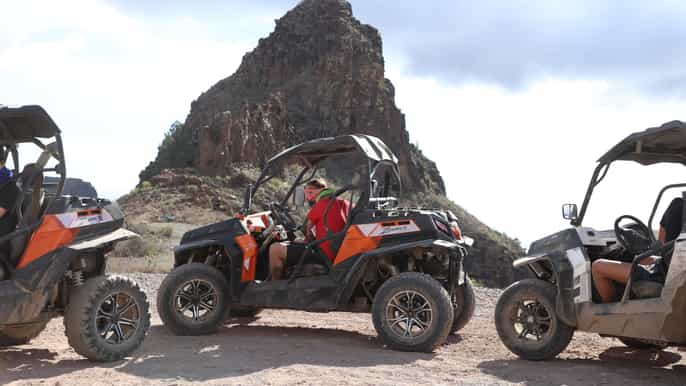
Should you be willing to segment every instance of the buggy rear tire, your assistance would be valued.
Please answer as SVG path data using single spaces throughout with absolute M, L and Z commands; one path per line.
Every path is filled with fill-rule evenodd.
M 230 309 L 228 296 L 229 292 L 228 283 L 222 272 L 211 266 L 201 263 L 189 263 L 176 268 L 169 273 L 162 283 L 158 292 L 157 303 L 158 312 L 166 328 L 176 335 L 202 335 L 214 333 L 226 320 Z
M 0 329 L 0 347 L 6 347 L 26 344 L 39 335 L 45 328 L 49 320 L 47 320 L 19 326 L 7 326 Z
M 457 289 L 453 310 L 454 310 L 454 319 L 450 331 L 451 334 L 461 330 L 471 319 L 475 310 L 475 296 L 471 280 L 465 276 L 464 284 Z
M 65 311 L 64 320 L 65 334 L 71 347 L 79 354 L 93 361 L 105 362 L 119 360 L 129 355 L 141 345 L 150 326 L 149 306 L 146 295 L 134 280 L 118 275 L 96 276 L 86 281 L 83 285 L 72 290 L 69 302 Z
M 661 350 L 667 347 L 667 344 L 661 345 L 656 344 L 647 342 L 640 339 L 624 337 L 617 337 L 617 339 L 623 343 L 627 347 L 640 350 L 645 349 L 656 349 Z
M 505 346 L 513 353 L 524 359 L 536 361 L 554 358 L 567 347 L 575 330 L 560 320 L 555 311 L 556 288 L 550 283 L 536 279 L 525 279 L 510 285 L 501 295 L 496 305 L 495 312 L 495 322 L 498 335 Z M 529 336 L 536 339 L 528 339 Z
M 415 272 L 405 272 L 391 278 L 384 282 L 375 295 L 372 307 L 372 317 L 375 328 L 381 339 L 389 348 L 402 351 L 431 352 L 438 346 L 445 342 L 453 322 L 453 308 L 448 294 L 441 284 L 429 275 Z

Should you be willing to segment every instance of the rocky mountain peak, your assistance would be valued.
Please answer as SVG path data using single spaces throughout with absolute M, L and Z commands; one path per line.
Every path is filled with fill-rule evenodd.
M 410 141 L 403 114 L 394 103 L 395 89 L 385 75 L 381 36 L 374 27 L 360 23 L 353 15 L 350 3 L 339 0 L 304 0 L 277 21 L 273 33 L 259 41 L 255 49 L 245 54 L 239 67 L 233 75 L 221 80 L 191 103 L 191 110 L 184 123 L 175 123 L 166 135 L 156 158 L 140 175 L 142 188 L 125 198 L 123 207 L 132 212 L 152 201 L 165 203 L 165 211 L 179 203 L 205 206 L 209 210 L 225 207 L 230 215 L 250 178 L 231 174 L 238 168 L 259 169 L 265 161 L 285 148 L 310 139 L 356 133 L 370 134 L 381 138 L 398 156 L 403 188 L 404 204 L 451 209 L 457 214 L 465 233 L 477 239 L 471 257 L 465 264 L 470 274 L 489 285 L 502 286 L 511 283 L 516 274 L 511 265 L 512 257 L 523 252 L 517 242 L 488 227 L 466 211 L 446 198 L 444 184 L 436 166 Z M 199 186 L 178 185 L 177 181 L 205 181 Z M 180 170 L 191 177 L 172 177 Z M 227 179 L 237 183 L 224 183 Z
M 204 174 L 224 174 L 232 163 L 245 162 L 261 165 L 268 158 L 284 148 L 309 139 L 353 133 L 363 133 L 375 135 L 383 139 L 399 157 L 404 186 L 411 191 L 428 191 L 444 194 L 444 185 L 436 166 L 410 143 L 404 117 L 394 103 L 394 86 L 385 78 L 381 36 L 375 28 L 361 23 L 354 17 L 349 2 L 337 0 L 305 0 L 276 21 L 275 29 L 268 37 L 261 39 L 255 49 L 244 56 L 241 64 L 233 75 L 218 82 L 191 104 L 191 111 L 186 120 L 161 147 L 157 158 L 141 174 L 141 180 L 147 180 L 165 168 L 193 167 Z

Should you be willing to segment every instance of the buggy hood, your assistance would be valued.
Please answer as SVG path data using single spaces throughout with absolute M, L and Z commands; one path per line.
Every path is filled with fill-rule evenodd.
M 608 164 L 616 160 L 621 160 L 634 161 L 644 165 L 649 165 L 664 162 L 686 164 L 686 123 L 679 121 L 671 121 L 660 126 L 632 134 L 617 144 L 599 159 L 598 162 L 604 164 Z

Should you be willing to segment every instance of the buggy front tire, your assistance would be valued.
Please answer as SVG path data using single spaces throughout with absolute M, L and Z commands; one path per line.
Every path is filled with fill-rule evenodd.
M 456 298 L 453 303 L 454 314 L 454 318 L 450 332 L 452 334 L 462 329 L 471 319 L 474 313 L 476 304 L 474 290 L 470 280 L 465 274 L 465 279 L 464 284 L 457 289 L 456 294 Z
M 7 326 L 0 329 L 0 347 L 6 347 L 26 344 L 39 335 L 45 328 L 48 322 L 47 320 L 30 324 L 18 326 Z
M 556 288 L 550 283 L 536 279 L 527 279 L 515 283 L 505 289 L 498 300 L 495 310 L 495 323 L 498 334 L 502 342 L 509 350 L 523 359 L 536 361 L 554 358 L 567 347 L 572 337 L 574 330 L 559 319 L 555 311 Z
M 213 333 L 226 321 L 230 307 L 228 298 L 229 290 L 228 283 L 222 272 L 211 266 L 201 263 L 189 263 L 176 268 L 168 274 L 162 283 L 158 292 L 157 307 L 160 316 L 166 328 L 176 335 L 204 335 Z
M 79 354 L 93 361 L 105 362 L 119 360 L 129 355 L 141 345 L 150 326 L 149 306 L 146 295 L 134 280 L 118 275 L 96 276 L 86 281 L 83 285 L 72 290 L 69 302 L 65 311 L 64 321 L 65 333 L 72 348 Z
M 382 341 L 390 348 L 402 351 L 431 352 L 438 346 L 445 342 L 453 322 L 453 308 L 448 294 L 441 284 L 430 276 L 425 274 L 414 272 L 404 272 L 385 281 L 376 293 L 372 307 L 372 315 L 374 326 Z

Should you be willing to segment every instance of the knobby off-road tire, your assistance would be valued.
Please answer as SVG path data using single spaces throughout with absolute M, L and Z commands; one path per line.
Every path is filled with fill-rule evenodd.
M 6 347 L 26 344 L 39 335 L 45 328 L 48 322 L 47 320 L 30 324 L 18 326 L 4 327 L 0 330 L 0 347 Z
M 667 344 L 660 345 L 644 341 L 640 339 L 631 338 L 623 337 L 617 337 L 618 340 L 628 347 L 641 350 L 644 349 L 656 349 L 661 350 L 667 347 Z
M 471 319 L 475 310 L 475 296 L 471 280 L 467 277 L 465 277 L 465 281 L 463 285 L 459 287 L 456 292 L 456 298 L 453 311 L 454 311 L 454 318 L 450 333 L 454 333 L 462 329 Z
M 141 345 L 150 326 L 150 318 L 149 305 L 146 295 L 134 280 L 118 275 L 108 275 L 91 278 L 85 284 L 72 290 L 69 302 L 65 311 L 64 321 L 65 333 L 72 348 L 79 354 L 93 361 L 113 361 L 121 359 L 133 352 Z
M 229 292 L 228 282 L 222 273 L 215 268 L 201 263 L 191 263 L 178 267 L 170 272 L 163 281 L 158 292 L 157 307 L 160 316 L 166 328 L 176 335 L 202 335 L 214 333 L 226 320 L 230 309 L 228 296 Z
M 406 272 L 390 278 L 380 287 L 375 296 L 372 308 L 372 317 L 375 328 L 382 341 L 390 348 L 403 351 L 431 352 L 438 346 L 445 342 L 453 322 L 453 309 L 449 295 L 443 286 L 429 275 L 413 272 Z
M 573 328 L 565 324 L 557 317 L 555 310 L 556 288 L 550 283 L 535 279 L 527 279 L 515 283 L 506 288 L 498 300 L 495 310 L 495 323 L 498 334 L 502 342 L 509 350 L 523 359 L 532 360 L 546 360 L 555 357 L 567 347 L 574 332 Z

